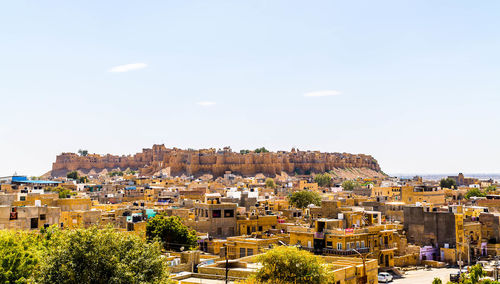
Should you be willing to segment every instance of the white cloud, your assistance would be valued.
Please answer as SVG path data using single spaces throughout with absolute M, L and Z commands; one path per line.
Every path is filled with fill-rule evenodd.
M 340 91 L 334 90 L 320 90 L 322 91 L 317 91 L 305 93 L 304 96 L 307 97 L 318 97 L 333 96 L 340 95 L 341 93 Z
M 217 103 L 210 101 L 200 101 L 202 102 L 197 102 L 198 105 L 205 107 L 209 107 L 214 105 Z
M 131 64 L 128 64 L 116 66 L 108 70 L 110 72 L 125 72 L 142 69 L 147 67 L 147 64 L 143 63 L 135 63 Z

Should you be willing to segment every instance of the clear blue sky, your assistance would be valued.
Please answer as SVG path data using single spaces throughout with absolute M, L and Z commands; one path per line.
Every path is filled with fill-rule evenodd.
M 155 143 L 164 143 L 167 147 L 200 148 L 231 146 L 235 150 L 264 146 L 273 150 L 305 149 L 338 152 L 367 153 L 377 158 L 384 171 L 391 173 L 407 173 L 500 172 L 500 130 L 500 1 L 290 1 L 3 1 L 0 7 L 0 176 L 14 173 L 39 175 L 49 170 L 57 154 L 82 148 L 94 153 L 132 154 Z

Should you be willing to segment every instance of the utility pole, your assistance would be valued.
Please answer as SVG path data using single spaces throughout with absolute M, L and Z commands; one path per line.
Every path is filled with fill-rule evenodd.
M 361 256 L 363 263 L 363 275 L 361 279 L 360 278 L 360 283 L 364 284 L 368 282 L 367 281 L 366 264 L 365 262 L 368 255 L 372 254 L 371 253 L 367 253 L 366 255 L 361 254 L 360 252 L 355 249 L 353 249 L 351 250 L 357 253 L 357 254 Z
M 469 268 L 471 264 L 470 263 L 470 238 L 471 237 L 467 236 L 467 251 L 468 263 Z
M 498 268 L 499 264 L 498 260 L 498 256 L 495 256 L 495 260 L 494 264 L 495 270 L 495 281 L 498 281 Z
M 224 244 L 225 261 L 225 284 L 228 284 L 228 274 L 229 270 L 228 263 L 228 249 L 227 244 Z

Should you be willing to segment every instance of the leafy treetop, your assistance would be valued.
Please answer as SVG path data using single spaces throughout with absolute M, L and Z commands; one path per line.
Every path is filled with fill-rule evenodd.
M 146 236 L 149 240 L 153 240 L 157 238 L 161 241 L 165 250 L 173 250 L 180 251 L 182 247 L 187 250 L 197 247 L 197 236 L 195 231 L 182 224 L 180 217 L 176 216 L 167 216 L 163 214 L 159 214 L 147 221 L 146 228 Z
M 332 186 L 332 177 L 327 173 L 323 173 L 325 174 L 319 174 L 315 175 L 314 180 L 320 187 L 328 187 Z
M 441 188 L 445 188 L 452 189 L 456 187 L 456 181 L 454 179 L 450 178 L 442 178 L 440 182 L 440 186 Z
M 265 180 L 265 184 L 267 188 L 276 188 L 276 185 L 274 179 L 270 178 L 268 178 Z
M 81 156 L 88 156 L 88 150 L 80 149 L 79 148 L 78 152 L 80 155 Z
M 486 193 L 477 188 L 473 188 L 469 190 L 468 190 L 464 197 L 467 199 L 470 199 L 472 197 L 485 197 L 486 195 Z
M 95 227 L 89 229 L 61 230 L 51 228 L 44 234 L 50 239 L 48 247 L 39 270 L 36 275 L 37 283 L 66 283 L 70 284 L 91 283 L 163 283 L 168 279 L 166 262 L 161 254 L 160 244 L 156 242 L 147 243 L 138 236 L 131 234 L 125 234 L 110 227 L 103 229 Z
M 264 147 L 260 147 L 262 148 L 258 148 L 253 151 L 256 153 L 265 153 L 270 152 Z
M 306 208 L 308 205 L 313 204 L 318 206 L 321 205 L 321 196 L 316 192 L 307 190 L 303 190 L 301 191 L 297 191 L 293 193 L 289 196 L 289 200 L 290 204 L 291 204 L 298 208 Z
M 359 186 L 359 184 L 355 181 L 349 180 L 342 182 L 342 186 L 343 190 L 350 191 L 354 190 L 355 188 Z
M 326 283 L 334 283 L 333 275 L 331 271 L 321 258 L 311 253 L 299 249 L 295 247 L 280 246 L 274 248 L 259 256 L 258 261 L 262 264 L 262 268 L 258 270 L 255 276 L 256 280 L 261 283 L 311 283 L 315 284 Z

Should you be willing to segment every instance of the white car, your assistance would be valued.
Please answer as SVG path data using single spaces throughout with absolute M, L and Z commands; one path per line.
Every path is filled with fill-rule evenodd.
M 387 283 L 392 281 L 393 280 L 393 276 L 390 274 L 386 272 L 380 272 L 378 275 L 378 281 L 380 282 Z

